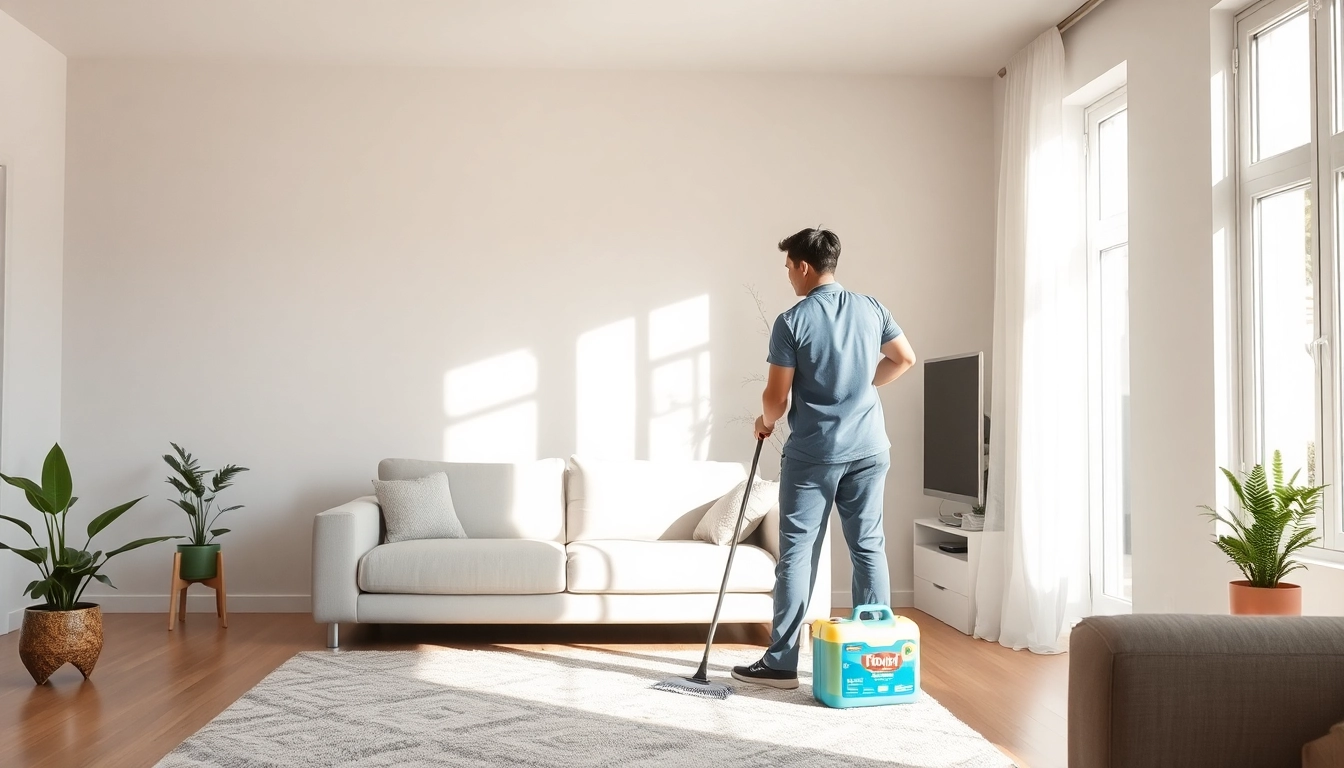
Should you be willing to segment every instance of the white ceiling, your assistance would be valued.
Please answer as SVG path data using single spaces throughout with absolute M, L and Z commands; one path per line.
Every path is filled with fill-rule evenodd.
M 175 57 L 236 58 L 471 67 L 838 72 L 888 72 L 988 76 L 1040 32 L 1069 14 L 1081 0 L 0 0 L 0 8 L 71 58 L 152 58 Z

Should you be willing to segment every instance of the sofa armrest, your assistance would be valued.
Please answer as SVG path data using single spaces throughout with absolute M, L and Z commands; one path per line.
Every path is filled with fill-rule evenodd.
M 1069 766 L 1079 768 L 1136 768 L 1161 765 L 1271 768 L 1301 765 L 1302 747 L 1344 719 L 1344 618 L 1165 615 L 1134 615 L 1086 618 L 1070 633 L 1068 729 Z
M 746 541 L 763 549 L 768 553 L 774 561 L 778 562 L 780 554 L 779 541 L 779 532 L 780 514 L 777 506 L 772 509 L 762 518 L 756 530 Z
M 1109 768 L 1114 737 L 1112 730 L 1113 671 L 1114 657 L 1105 637 L 1094 621 L 1086 619 L 1074 627 L 1069 637 L 1069 686 L 1067 712 L 1068 733 L 1067 738 L 1068 765 L 1072 768 L 1087 766 Z
M 317 514 L 314 518 L 312 603 L 314 620 L 319 623 L 357 622 L 357 605 L 359 592 L 357 574 L 359 560 L 381 542 L 381 511 L 375 497 L 368 496 Z

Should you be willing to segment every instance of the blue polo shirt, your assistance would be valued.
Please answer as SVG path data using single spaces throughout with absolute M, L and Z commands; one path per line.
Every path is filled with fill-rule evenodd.
M 843 463 L 869 457 L 890 449 L 882 408 L 873 380 L 882 354 L 879 347 L 903 334 L 887 309 L 873 297 L 846 291 L 838 282 L 815 287 L 804 299 L 778 317 L 772 329 L 767 360 L 771 364 L 795 369 L 788 420 L 790 435 L 783 450 L 786 457 L 817 464 Z

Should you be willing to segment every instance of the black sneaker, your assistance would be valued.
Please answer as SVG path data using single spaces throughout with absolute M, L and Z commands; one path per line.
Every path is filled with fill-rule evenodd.
M 796 689 L 798 685 L 798 677 L 796 672 L 788 672 L 772 669 L 766 666 L 763 659 L 749 666 L 737 666 L 732 669 L 733 678 L 740 681 L 754 683 L 781 689 Z

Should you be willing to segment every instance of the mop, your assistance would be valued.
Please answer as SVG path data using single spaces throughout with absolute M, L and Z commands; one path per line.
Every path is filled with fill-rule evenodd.
M 685 694 L 705 698 L 722 700 L 733 694 L 733 688 L 723 683 L 712 682 L 708 679 L 707 670 L 712 646 L 743 522 L 751 494 L 754 489 L 758 464 L 764 440 L 758 439 L 731 544 L 726 566 L 702 660 L 696 673 L 690 677 L 675 677 L 664 680 L 651 687 L 656 690 Z

